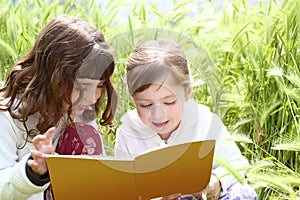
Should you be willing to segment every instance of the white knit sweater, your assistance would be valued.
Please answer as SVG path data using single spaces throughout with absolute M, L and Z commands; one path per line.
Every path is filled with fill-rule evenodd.
M 43 191 L 48 187 L 49 183 L 42 186 L 36 186 L 30 181 L 26 175 L 25 169 L 26 163 L 30 155 L 30 153 L 34 148 L 33 144 L 28 141 L 24 147 L 24 139 L 26 135 L 23 125 L 18 121 L 13 119 L 8 112 L 0 112 L 0 200 L 43 200 Z M 35 128 L 37 123 L 37 119 L 34 115 L 29 117 L 28 121 L 26 123 L 29 130 Z M 53 137 L 53 144 L 55 149 L 58 139 L 60 131 L 61 132 L 58 127 Z M 96 128 L 98 128 L 95 120 L 91 122 L 88 122 Z M 23 148 L 16 148 L 18 147 L 23 147 Z
M 226 140 L 230 135 L 223 123 L 218 116 L 211 112 L 208 107 L 200 104 L 191 99 L 184 105 L 182 121 L 177 130 L 171 134 L 167 141 L 162 140 L 157 133 L 156 133 L 150 128 L 142 123 L 138 116 L 136 110 L 128 111 L 121 119 L 122 123 L 118 130 L 116 138 L 115 153 L 116 156 L 125 157 L 133 157 L 154 148 L 158 147 L 199 140 L 212 139 L 216 139 L 215 157 L 221 159 L 234 168 L 242 167 L 248 165 L 248 162 L 244 156 L 242 156 L 240 150 L 234 142 L 230 140 Z M 215 162 L 213 162 L 213 168 L 212 172 L 220 178 L 223 191 L 221 195 L 225 194 L 229 186 L 237 181 L 232 175 L 222 176 L 228 172 L 225 168 L 219 165 Z M 241 172 L 241 176 L 245 176 L 245 172 Z
M 24 148 L 19 149 L 16 147 L 22 147 L 24 144 L 25 131 L 23 129 L 21 123 L 16 121 L 12 118 L 8 112 L 0 112 L 0 178 L 0 199 L 6 200 L 10 200 L 14 199 L 19 200 L 25 199 L 32 200 L 43 200 L 43 191 L 47 188 L 48 184 L 41 186 L 37 186 L 32 183 L 27 177 L 25 171 L 25 166 L 29 156 L 30 156 L 30 151 L 34 149 L 33 143 L 27 143 Z M 33 116 L 28 124 L 30 128 L 35 124 L 34 122 L 35 120 Z

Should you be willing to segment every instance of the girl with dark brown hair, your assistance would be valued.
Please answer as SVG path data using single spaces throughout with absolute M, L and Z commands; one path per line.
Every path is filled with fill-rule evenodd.
M 31 51 L 13 67 L 0 90 L 0 195 L 0 199 L 43 199 L 43 191 L 49 186 L 49 177 L 44 154 L 53 152 L 60 136 L 66 128 L 78 121 L 91 124 L 95 127 L 96 119 L 100 119 L 99 123 L 103 126 L 112 126 L 116 105 L 117 97 L 110 79 L 115 67 L 113 54 L 105 41 L 102 33 L 85 21 L 64 15 L 55 18 L 49 22 L 39 35 Z

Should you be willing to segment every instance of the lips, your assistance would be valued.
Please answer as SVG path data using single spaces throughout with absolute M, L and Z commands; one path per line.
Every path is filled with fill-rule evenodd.
M 85 110 L 89 107 L 87 106 L 81 105 L 77 107 L 81 110 Z
M 169 121 L 164 121 L 166 122 L 159 122 L 161 123 L 153 122 L 152 123 L 155 128 L 161 129 L 167 125 Z

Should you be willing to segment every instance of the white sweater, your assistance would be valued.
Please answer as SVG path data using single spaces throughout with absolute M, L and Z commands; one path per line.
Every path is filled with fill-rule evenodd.
M 32 143 L 28 142 L 26 144 L 23 148 L 16 148 L 18 147 L 22 147 L 24 144 L 26 133 L 24 129 L 22 124 L 18 121 L 13 119 L 8 112 L 0 112 L 0 200 L 43 200 L 43 191 L 48 187 L 49 183 L 42 186 L 36 186 L 30 181 L 26 175 L 25 169 L 26 163 L 30 155 L 31 150 L 35 149 Z M 26 123 L 29 130 L 34 128 L 37 123 L 37 119 L 34 115 L 29 117 L 28 121 Z M 54 139 L 53 144 L 55 149 L 60 131 L 58 127 L 53 137 Z M 95 127 L 98 128 L 95 120 L 89 123 Z
M 216 140 L 215 152 L 214 156 L 224 161 L 229 164 L 234 168 L 242 167 L 248 165 L 248 161 L 241 153 L 234 141 L 226 140 L 230 135 L 220 118 L 216 114 L 212 113 L 208 107 L 200 104 L 191 99 L 184 104 L 183 117 L 178 129 L 171 134 L 167 141 L 162 140 L 157 133 L 143 123 L 139 118 L 136 110 L 128 111 L 121 119 L 122 123 L 117 132 L 116 138 L 115 153 L 116 157 L 133 157 L 154 148 L 158 147 L 199 140 L 212 139 Z M 215 162 L 213 162 L 213 168 L 212 173 L 220 177 L 222 187 L 222 191 L 221 195 L 225 194 L 229 186 L 237 181 L 232 175 L 222 176 L 228 172 L 225 168 L 219 165 Z M 241 172 L 241 176 L 245 176 L 245 172 Z
M 47 188 L 48 184 L 41 186 L 37 186 L 32 183 L 27 177 L 25 171 L 25 166 L 28 159 L 30 155 L 30 151 L 34 149 L 33 143 L 27 143 L 24 148 L 19 149 L 16 147 L 22 147 L 24 144 L 25 131 L 23 129 L 21 123 L 16 121 L 12 118 L 8 112 L 0 112 L 0 178 L 0 199 L 7 200 L 19 200 L 23 199 L 34 200 L 43 200 L 43 191 Z M 31 118 L 30 123 L 26 123 L 29 125 L 29 129 L 34 123 L 35 118 Z

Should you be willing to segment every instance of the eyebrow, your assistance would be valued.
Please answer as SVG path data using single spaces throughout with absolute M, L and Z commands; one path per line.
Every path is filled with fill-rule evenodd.
M 86 85 L 84 86 L 89 85 L 93 84 L 92 83 L 88 82 L 83 82 L 85 81 L 80 82 L 82 81 L 77 81 L 77 83 L 81 85 Z M 96 84 L 101 84 L 105 82 L 105 80 L 101 80 Z
M 174 95 L 169 95 L 165 97 L 163 97 L 157 100 L 162 100 L 175 97 L 176 99 L 176 95 L 172 94 Z M 152 101 L 150 99 L 138 98 L 135 100 L 140 101 Z

